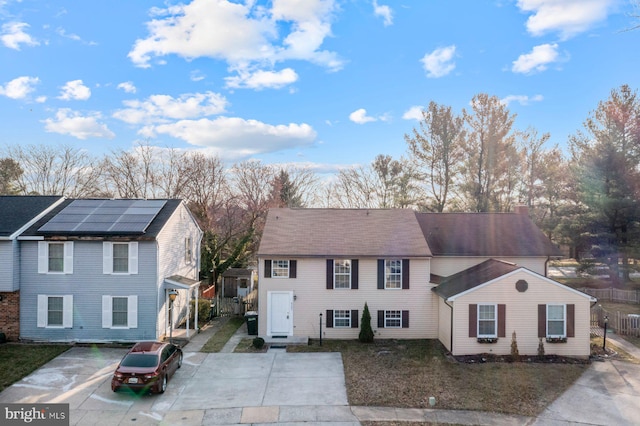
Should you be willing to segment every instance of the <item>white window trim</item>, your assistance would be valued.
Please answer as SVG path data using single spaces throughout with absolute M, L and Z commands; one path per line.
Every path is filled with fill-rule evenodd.
M 102 328 L 117 329 L 130 329 L 138 327 L 138 296 L 136 295 L 123 296 L 117 295 L 102 295 Z M 127 297 L 128 299 L 127 305 L 128 309 L 127 319 L 128 323 L 128 326 L 112 326 L 113 299 L 114 297 Z
M 289 260 L 281 259 L 274 259 L 272 260 L 271 271 L 271 278 L 277 278 L 275 279 L 285 278 L 289 278 L 290 272 L 290 262 Z M 274 275 L 275 269 L 276 269 L 275 264 L 277 262 L 286 262 L 286 271 L 287 271 L 286 275 Z M 280 269 L 285 269 L 283 268 L 277 268 Z
M 385 259 L 384 261 L 385 263 L 384 268 L 384 278 L 385 290 L 402 290 L 403 285 L 402 280 L 402 269 L 403 265 L 401 259 Z M 400 264 L 400 272 L 398 273 L 387 273 L 387 262 L 392 262 L 390 261 L 399 262 Z M 389 287 L 387 279 L 389 275 L 399 275 L 400 279 L 398 287 Z
M 560 304 L 556 303 L 554 304 L 547 304 L 546 311 L 546 338 L 567 338 L 567 313 L 566 304 Z M 550 307 L 554 307 L 561 306 L 563 309 L 563 332 L 561 335 L 553 334 L 549 334 L 549 322 L 550 318 L 549 317 Z M 560 321 L 555 319 L 554 319 L 554 321 Z
M 37 294 L 37 328 L 55 328 L 60 329 L 69 328 L 73 328 L 73 295 L 49 295 Z M 48 325 L 48 301 L 49 297 L 63 297 L 63 325 Z
M 333 281 L 334 285 L 333 288 L 339 290 L 344 290 L 351 289 L 352 281 L 352 270 L 353 266 L 350 259 L 334 259 L 334 267 L 333 265 L 334 273 Z M 336 263 L 345 261 L 349 262 L 349 273 L 340 273 L 336 272 L 337 270 Z M 337 282 L 336 277 L 341 276 L 348 276 L 348 287 L 336 287 Z
M 384 328 L 402 328 L 402 310 L 385 310 L 384 313 Z M 399 318 L 388 318 L 387 314 L 392 312 L 399 312 L 400 314 Z M 388 321 L 391 320 L 397 320 L 395 319 L 399 319 L 399 325 L 395 326 L 396 325 L 389 325 Z
M 345 309 L 339 309 L 333 311 L 333 327 L 336 328 L 351 328 L 351 310 Z M 340 320 L 348 319 L 348 324 L 346 325 L 337 325 L 337 319 L 342 319 Z M 346 317 L 338 317 L 337 314 L 338 311 L 342 311 L 346 312 L 348 316 Z
M 498 317 L 498 313 L 497 304 L 483 303 L 479 303 L 477 306 L 477 331 L 478 329 L 477 336 L 479 338 L 497 338 Z M 481 319 L 480 316 L 481 306 L 493 306 L 494 310 L 494 316 L 493 320 L 485 319 Z M 486 322 L 493 321 L 494 325 L 494 334 L 480 334 L 480 321 Z
M 59 242 L 57 241 L 38 241 L 38 274 L 73 274 L 73 255 L 74 247 L 72 241 Z M 49 245 L 53 243 L 56 244 L 63 244 L 64 256 L 63 267 L 63 271 L 49 271 Z
M 122 243 L 116 242 L 116 244 L 128 244 L 128 253 L 129 257 L 128 262 L 128 272 L 113 272 L 113 246 L 114 242 L 103 242 L 103 274 L 124 275 L 131 275 L 138 274 L 138 242 L 126 242 Z

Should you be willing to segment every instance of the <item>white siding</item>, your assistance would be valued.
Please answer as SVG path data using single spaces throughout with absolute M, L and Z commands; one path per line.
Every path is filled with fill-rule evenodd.
M 587 297 L 568 288 L 537 275 L 521 271 L 488 285 L 477 289 L 455 299 L 454 304 L 454 340 L 453 355 L 459 355 L 483 353 L 510 354 L 512 332 L 515 331 L 519 353 L 523 355 L 536 355 L 538 348 L 538 304 L 558 303 L 563 304 L 575 304 L 575 337 L 569 338 L 567 343 L 546 343 L 543 338 L 545 353 L 569 356 L 588 356 L 590 352 L 590 309 L 591 303 Z M 479 344 L 476 338 L 468 337 L 469 315 L 469 304 L 493 303 L 506 305 L 506 337 L 500 338 L 495 344 Z M 514 284 L 521 279 L 528 282 L 528 290 L 524 292 L 517 291 Z
M 546 257 L 488 257 L 434 257 L 431 261 L 431 273 L 439 276 L 446 277 L 462 271 L 492 258 L 516 264 L 544 276 L 546 273 Z
M 267 335 L 267 295 L 269 291 L 293 291 L 295 296 L 293 315 L 294 335 L 315 338 L 319 337 L 319 314 L 323 313 L 323 338 L 354 339 L 358 337 L 359 328 L 326 328 L 326 310 L 358 310 L 358 321 L 360 325 L 364 305 L 366 301 L 372 318 L 371 323 L 376 338 L 398 338 L 405 339 L 428 338 L 438 338 L 438 298 L 430 289 L 434 286 L 429 284 L 429 259 L 410 259 L 410 290 L 377 290 L 377 259 L 359 259 L 359 271 L 358 289 L 326 289 L 326 258 L 297 259 L 297 278 L 264 278 L 264 258 L 259 258 L 259 335 Z M 408 310 L 410 327 L 393 329 L 388 328 L 377 329 L 377 310 Z

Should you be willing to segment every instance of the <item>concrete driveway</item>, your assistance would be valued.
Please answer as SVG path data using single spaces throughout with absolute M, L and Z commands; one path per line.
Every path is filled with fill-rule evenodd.
M 137 395 L 124 391 L 113 393 L 110 387 L 111 376 L 126 349 L 75 347 L 0 393 L 0 403 L 69 403 L 71 424 L 87 425 L 146 424 L 176 424 L 185 425 L 254 423 L 279 421 L 288 417 L 292 421 L 335 420 L 357 425 L 357 420 L 348 407 L 342 360 L 339 353 L 287 353 L 282 350 L 259 354 L 240 354 L 185 352 L 183 365 L 170 381 L 166 392 L 161 395 Z

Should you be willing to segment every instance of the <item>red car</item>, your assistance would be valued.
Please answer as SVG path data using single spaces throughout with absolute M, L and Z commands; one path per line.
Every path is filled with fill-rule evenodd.
M 168 380 L 182 364 L 183 354 L 181 349 L 174 344 L 163 342 L 150 341 L 136 343 L 123 358 L 114 373 L 111 384 L 112 390 L 116 392 L 123 387 L 138 390 L 161 393 L 166 390 Z

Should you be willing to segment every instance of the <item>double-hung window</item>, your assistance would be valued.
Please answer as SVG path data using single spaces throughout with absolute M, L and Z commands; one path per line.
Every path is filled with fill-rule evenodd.
M 402 289 L 402 261 L 395 259 L 385 259 L 385 289 Z
M 347 259 L 335 259 L 334 262 L 334 289 L 347 289 L 351 288 L 351 260 Z
M 273 278 L 289 278 L 289 260 L 272 260 L 272 268 L 271 270 Z
M 554 305 L 550 303 L 547 307 L 547 337 L 552 338 L 562 338 L 566 337 L 566 312 L 565 305 L 561 304 Z
M 186 263 L 190 263 L 192 262 L 193 254 L 193 249 L 192 236 L 191 238 L 190 236 L 185 238 L 185 261 Z
M 138 242 L 103 242 L 103 274 L 138 274 Z
M 137 328 L 138 324 L 138 299 L 137 295 L 123 296 L 102 295 L 102 328 Z
M 48 272 L 58 272 L 62 273 L 64 270 L 64 243 L 50 243 L 48 246 Z
M 73 242 L 58 242 L 38 241 L 38 273 L 45 274 L 69 274 L 73 273 Z
M 37 295 L 37 327 L 48 328 L 71 328 L 73 325 L 73 295 Z
M 334 327 L 338 328 L 340 327 L 344 327 L 351 328 L 351 310 L 333 310 L 334 319 Z
M 478 338 L 493 338 L 497 337 L 497 310 L 495 304 L 478 304 L 477 309 L 478 314 L 477 321 Z
M 112 297 L 112 327 L 124 327 L 128 326 L 128 297 Z
M 402 328 L 402 310 L 386 310 L 384 313 L 384 328 Z

